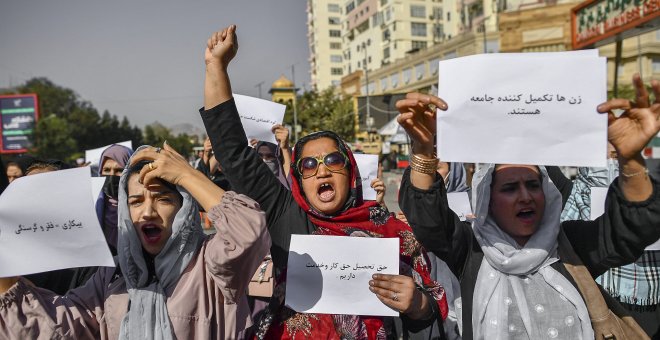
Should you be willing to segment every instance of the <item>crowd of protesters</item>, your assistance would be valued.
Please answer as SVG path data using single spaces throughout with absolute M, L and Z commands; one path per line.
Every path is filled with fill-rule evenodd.
M 611 161 L 608 168 L 579 168 L 576 180 L 568 179 L 558 168 L 539 165 L 479 164 L 441 163 L 435 155 L 436 112 L 449 104 L 432 94 L 410 93 L 397 103 L 398 121 L 411 139 L 410 165 L 403 174 L 399 194 L 400 211 L 389 211 L 384 202 L 385 184 L 381 177 L 370 183 L 377 193 L 377 201 L 363 201 L 360 174 L 349 144 L 332 131 L 319 131 L 300 138 L 291 148 L 288 129 L 278 124 L 272 130 L 277 144 L 247 139 L 232 94 L 228 68 L 239 50 L 235 25 L 211 34 L 205 52 L 204 106 L 199 111 L 208 136 L 198 160 L 191 164 L 169 145 L 128 148 L 115 144 L 102 153 L 97 173 L 106 179 L 95 203 L 96 215 L 117 266 L 65 269 L 16 277 L 0 278 L 0 339 L 406 339 L 631 339 L 660 338 L 660 276 L 656 250 L 644 250 L 660 238 L 660 184 L 648 171 L 640 152 L 660 130 L 660 84 L 652 82 L 652 101 L 638 75 L 632 80 L 638 96 L 634 102 L 613 98 L 596 109 L 607 116 Z M 288 258 L 292 235 L 312 235 L 395 238 L 399 240 L 399 274 L 374 274 L 368 288 L 383 304 L 399 313 L 397 317 L 302 313 L 285 305 Z M 65 163 L 23 155 L 1 166 L 0 191 L 19 177 L 68 168 Z M 472 197 L 474 214 L 462 221 L 449 207 L 447 193 L 466 192 Z M 590 187 L 609 187 L 604 215 L 590 221 Z M 611 110 L 625 111 L 617 118 Z

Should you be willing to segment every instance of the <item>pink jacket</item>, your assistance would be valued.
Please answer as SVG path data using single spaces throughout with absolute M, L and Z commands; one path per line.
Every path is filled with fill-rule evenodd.
M 236 339 L 241 331 L 251 325 L 250 313 L 244 293 L 253 274 L 270 247 L 270 237 L 266 228 L 265 215 L 259 208 L 258 204 L 246 196 L 228 192 L 223 197 L 223 201 L 208 213 L 218 232 L 208 237 L 179 280 L 173 291 L 167 293 L 167 307 L 174 334 L 179 339 Z M 100 267 L 98 271 L 84 286 L 71 290 L 65 296 L 59 296 L 47 290 L 35 287 L 27 280 L 22 278 L 4 294 L 0 294 L 0 339 L 118 339 L 121 322 L 128 309 L 128 295 L 125 282 L 121 275 L 115 275 L 115 268 Z

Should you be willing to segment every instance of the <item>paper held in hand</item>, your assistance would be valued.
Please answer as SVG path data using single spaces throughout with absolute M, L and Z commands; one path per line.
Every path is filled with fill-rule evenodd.
M 377 178 L 378 174 L 378 155 L 364 154 L 353 154 L 356 161 L 362 181 L 363 200 L 369 200 L 373 201 L 376 200 L 377 194 L 375 190 L 371 186 L 372 181 Z
M 274 125 L 278 124 L 282 124 L 285 112 L 286 106 L 281 104 L 266 100 L 242 95 L 234 94 L 233 96 L 244 129 L 248 140 L 253 139 L 260 141 L 264 141 L 278 144 L 271 130 Z
M 398 312 L 391 309 L 382 303 L 369 289 L 369 281 L 374 273 L 399 274 L 399 240 L 395 238 L 379 238 L 311 235 L 292 235 L 290 246 L 287 271 L 286 299 L 285 304 L 297 312 L 312 313 L 387 316 L 399 316 Z
M 21 177 L 10 184 L 0 197 L 0 277 L 9 277 L 66 268 L 93 266 L 106 266 L 113 267 L 114 263 L 96 215 L 93 200 L 90 200 L 91 184 L 90 168 L 85 167 Z
M 485 54 L 440 61 L 438 95 L 448 103 L 448 111 L 438 110 L 437 129 L 439 159 L 449 162 L 467 162 L 583 166 L 606 166 L 607 115 L 597 113 L 597 106 L 606 101 L 606 59 L 597 56 L 597 51 L 575 52 Z

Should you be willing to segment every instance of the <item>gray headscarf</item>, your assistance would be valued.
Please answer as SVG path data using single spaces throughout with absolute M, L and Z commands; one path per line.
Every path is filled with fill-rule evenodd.
M 125 168 L 122 174 L 119 186 L 119 227 L 118 252 L 119 264 L 128 289 L 129 299 L 129 310 L 122 321 L 119 338 L 123 340 L 148 339 L 175 339 L 168 315 L 166 300 L 166 292 L 171 292 L 178 281 L 182 273 L 200 249 L 205 237 L 201 227 L 197 204 L 190 194 L 181 187 L 177 188 L 182 197 L 182 206 L 176 214 L 172 227 L 172 234 L 162 250 L 154 259 L 156 280 L 150 279 L 141 243 L 133 225 L 128 206 L 127 184 L 129 177 L 128 172 Z M 135 154 L 149 146 L 142 146 L 137 149 Z
M 463 163 L 455 162 L 451 162 L 449 165 L 449 171 L 447 177 L 445 181 L 446 189 L 447 193 L 456 192 L 468 192 L 470 189 L 467 184 L 467 172 L 464 167 Z
M 542 177 L 542 186 L 545 197 L 545 212 L 538 229 L 522 249 L 513 238 L 499 228 L 489 213 L 491 186 L 495 164 L 489 164 L 482 167 L 475 175 L 473 181 L 476 219 L 472 224 L 473 230 L 484 254 L 484 258 L 477 277 L 472 308 L 473 312 L 472 321 L 475 339 L 527 338 L 532 339 L 548 338 L 571 339 L 593 339 L 594 335 L 586 306 L 578 291 L 565 277 L 549 265 L 557 261 L 557 238 L 560 231 L 561 195 L 554 185 L 549 182 L 547 172 L 544 167 L 539 167 Z

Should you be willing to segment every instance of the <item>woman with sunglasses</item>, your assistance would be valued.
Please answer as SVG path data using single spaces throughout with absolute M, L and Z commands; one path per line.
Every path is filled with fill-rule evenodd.
M 266 315 L 257 322 L 257 338 L 282 339 L 302 338 L 343 339 L 384 339 L 393 333 L 393 318 L 352 315 L 301 314 L 284 307 L 284 281 L 291 234 L 310 234 L 400 238 L 401 272 L 407 275 L 377 275 L 370 283 L 370 289 L 387 306 L 399 311 L 405 328 L 414 332 L 432 324 L 441 316 L 446 317 L 447 305 L 442 287 L 431 280 L 424 250 L 414 238 L 410 228 L 396 219 L 376 203 L 363 202 L 359 176 L 354 158 L 344 142 L 333 132 L 320 132 L 306 136 L 296 143 L 292 159 L 292 186 L 290 192 L 281 184 L 254 150 L 249 147 L 232 95 L 227 69 L 238 48 L 234 25 L 214 34 L 208 41 L 206 53 L 205 107 L 200 112 L 218 160 L 232 183 L 233 189 L 254 198 L 265 212 L 272 240 L 271 251 L 278 283 Z

